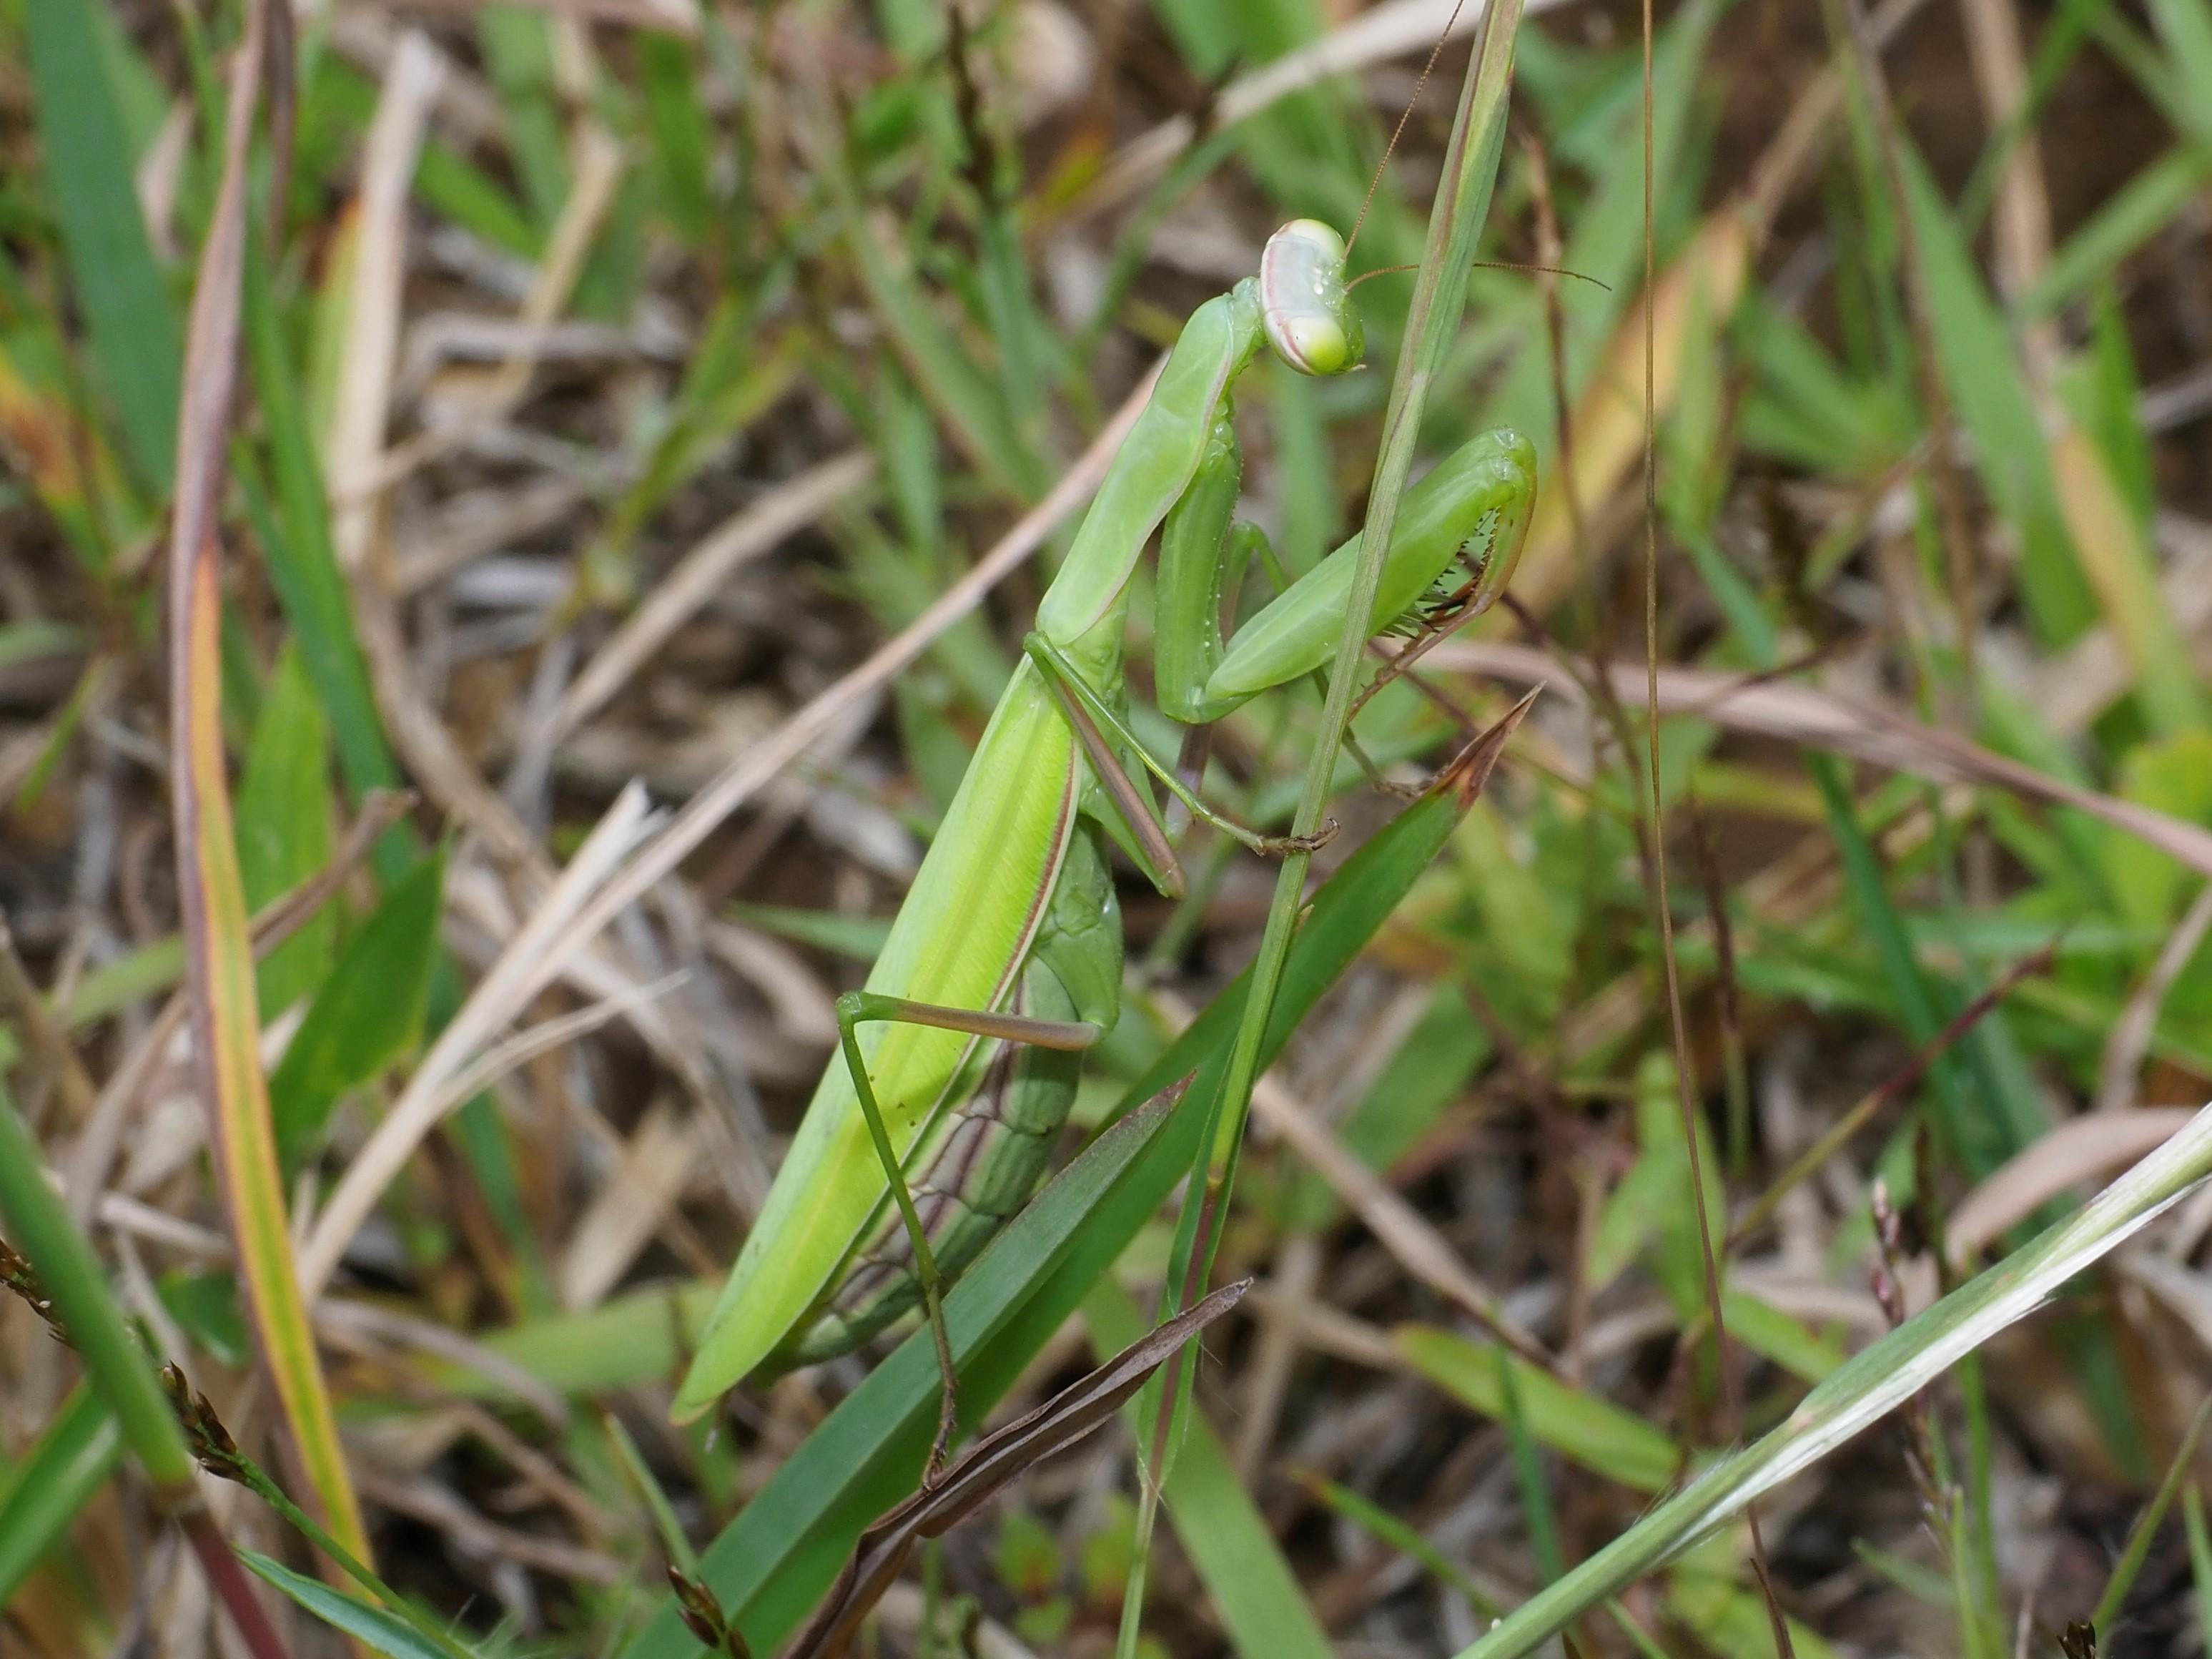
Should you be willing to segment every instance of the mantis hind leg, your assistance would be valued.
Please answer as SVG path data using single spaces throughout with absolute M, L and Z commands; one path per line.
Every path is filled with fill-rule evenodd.
M 1079 1051 L 1097 1042 L 1103 1031 L 1096 1023 L 1035 1018 L 1017 1014 L 951 1008 L 857 990 L 839 996 L 836 1010 L 842 1049 L 861 1110 L 906 1234 L 941 1374 L 939 1420 L 925 1470 L 925 1484 L 933 1483 L 941 1470 L 957 1421 L 957 1376 L 942 1310 L 945 1284 L 924 1223 L 884 1121 L 858 1041 L 858 1026 L 872 1021 L 890 1021 L 946 1029 L 1060 1052 Z

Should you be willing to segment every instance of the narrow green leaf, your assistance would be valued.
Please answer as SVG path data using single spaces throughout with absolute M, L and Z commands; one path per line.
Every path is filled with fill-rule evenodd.
M 2203 94 L 2212 83 L 2212 4 L 2206 0 L 2148 0 L 2148 7 L 2179 84 L 2186 93 L 2178 105 L 2190 135 L 2200 146 L 2212 148 L 2212 112 Z
M 2131 1528 L 2128 1540 L 2099 1598 L 2091 1622 L 2098 1630 L 2109 1632 L 2116 1627 L 2127 1597 L 2147 1559 L 2152 1543 L 2192 1466 L 2195 1453 L 2212 1409 L 2212 1400 L 2199 1407 L 2160 1486 Z
M 88 661 L 68 699 L 52 717 L 46 738 L 14 798 L 13 811 L 26 813 L 40 799 L 57 766 L 69 749 L 94 697 L 107 678 L 110 665 L 106 657 L 95 657 Z
M 1749 1293 L 1725 1284 L 1723 1291 L 1723 1317 L 1730 1339 L 1806 1382 L 1815 1384 L 1844 1364 L 1847 1355 L 1838 1345 L 1817 1334 L 1801 1321 Z
M 1355 1522 L 1384 1544 L 1419 1562 L 1431 1576 L 1457 1590 L 1483 1619 L 1495 1619 L 1500 1610 L 1460 1565 L 1406 1521 L 1343 1485 L 1304 1471 L 1291 1470 L 1291 1477 L 1310 1494 L 1336 1513 Z
M 148 1356 L 131 1334 L 90 1245 L 48 1183 L 39 1146 L 3 1082 L 0 1084 L 0 1215 L 52 1302 L 94 1387 L 118 1420 L 124 1437 L 153 1483 L 173 1496 L 190 1490 L 195 1466 Z
M 254 960 L 235 839 L 223 733 L 221 638 L 224 542 L 220 511 L 229 449 L 226 424 L 237 381 L 242 273 L 265 262 L 250 249 L 249 178 L 254 108 L 268 38 L 257 15 L 230 60 L 219 190 L 199 254 L 184 376 L 194 395 L 179 433 L 178 489 L 167 535 L 167 615 L 172 714 L 170 794 L 193 1028 L 194 1066 L 216 1172 L 259 1345 L 302 1466 L 334 1532 L 356 1557 L 369 1551 L 321 1364 L 298 1281 L 260 1053 Z
M 763 931 L 863 963 L 872 963 L 880 952 L 890 931 L 889 918 L 848 915 L 829 910 L 821 911 L 738 901 L 728 907 L 731 915 Z
M 422 860 L 393 887 L 340 955 L 270 1080 L 270 1093 L 280 1154 L 289 1162 L 301 1155 L 319 1137 L 332 1106 L 343 1094 L 373 1079 L 414 1045 L 420 1034 L 439 942 L 444 861 L 442 851 Z
M 451 1655 L 416 1631 L 398 1615 L 368 1604 L 295 1572 L 258 1552 L 241 1547 L 235 1552 L 246 1568 L 311 1613 L 386 1659 L 453 1659 Z
M 823 177 L 863 287 L 915 382 L 950 426 L 969 459 L 999 489 L 1015 500 L 1030 501 L 1042 494 L 1048 480 L 1043 460 L 1019 429 L 999 383 L 977 367 L 975 352 L 942 321 L 907 267 L 884 247 L 866 209 L 840 137 L 830 137 L 823 145 Z
M 1691 1565 L 1669 1574 L 1668 1603 L 1670 1613 L 1697 1635 L 1700 1648 L 1735 1659 L 1768 1659 L 1776 1654 L 1771 1617 L 1762 1595 L 1729 1575 Z M 1836 1659 L 1834 1650 L 1804 1626 L 1790 1620 L 1788 1626 L 1793 1659 Z M 1734 1553 L 1741 1547 L 1735 1540 L 1721 1539 L 1715 1543 Z
M 1427 1010 L 1364 1097 L 1337 1127 L 1340 1143 L 1371 1170 L 1385 1170 L 1440 1120 L 1491 1053 L 1491 1038 L 1479 1022 L 1468 1018 L 1464 988 L 1447 980 L 1437 984 Z M 1342 1203 L 1320 1176 L 1303 1170 L 1297 1175 L 1283 1206 L 1287 1224 L 1306 1230 L 1323 1230 L 1342 1212 Z
M 1494 1368 L 1530 1546 L 1542 1583 L 1553 1582 L 1564 1572 L 1564 1563 L 1557 1524 L 1539 1448 L 1532 1433 L 1510 1357 L 1502 1346 L 1493 1349 Z
M 102 61 L 95 8 L 75 0 L 27 0 L 25 21 L 48 201 L 57 216 L 103 382 L 112 398 L 132 460 L 143 478 L 165 489 L 174 467 L 182 346 L 176 312 L 143 223 L 135 185 L 134 162 L 116 92 Z
M 0 625 L 0 668 L 6 668 L 52 656 L 64 655 L 83 647 L 88 641 L 84 630 L 72 624 L 49 618 L 33 618 Z
M 2153 807 L 2190 823 L 2212 823 L 2212 733 L 2198 731 L 2137 744 L 2120 763 L 2118 793 L 2124 799 Z M 2100 837 L 2104 877 L 2122 917 L 2147 929 L 2161 931 L 2170 926 L 2186 891 L 2194 888 L 2195 879 L 2169 854 L 2106 829 Z
M 1510 1363 L 1529 1431 L 1535 1439 L 1583 1468 L 1638 1492 L 1658 1492 L 1672 1480 L 1680 1463 L 1673 1441 L 1650 1423 L 1601 1399 L 1569 1386 L 1516 1356 Z M 1408 1326 L 1396 1333 L 1396 1345 L 1412 1367 L 1470 1409 L 1494 1420 L 1504 1421 L 1506 1403 L 1498 1364 L 1499 1345 L 1429 1327 Z
M 1464 1649 L 1459 1659 L 1516 1659 L 1536 1650 L 1587 1608 L 1618 1592 L 1742 1513 L 1745 1507 L 1857 1435 L 1998 1333 L 2041 1307 L 2054 1292 L 2115 1249 L 2212 1174 L 2212 1108 L 2209 1108 L 2087 1206 L 1857 1354 L 1807 1395 L 1784 1422 L 1754 1443 L 1723 1457 L 1686 1487 L 1660 1502 L 1638 1522 Z
M 1842 768 L 1832 756 L 1808 754 L 1802 760 L 1821 794 L 1854 914 L 1870 944 L 1899 1020 L 1917 1046 L 1933 1041 L 1947 1017 L 1939 1010 L 1936 990 L 1923 970 L 1888 892 L 1879 855 L 1857 820 Z M 1927 1073 L 1952 1150 L 1975 1176 L 1986 1174 L 2025 1141 L 2016 1139 L 2008 1122 L 1977 1099 L 1956 1054 L 1945 1052 L 1932 1061 Z
M 2212 1646 L 2212 1529 L 2208 1529 L 2200 1489 L 2193 1480 L 2183 1488 L 2183 1510 L 2201 1640 Z
M 337 841 L 328 780 L 329 726 L 295 647 L 288 646 L 279 657 L 248 750 L 237 799 L 236 840 L 246 904 L 253 911 L 322 868 L 334 854 Z M 281 1012 L 318 984 L 329 968 L 337 937 L 337 915 L 325 908 L 261 963 L 256 982 L 264 1018 Z
M 667 1495 L 646 1458 L 619 1419 L 611 1412 L 603 1414 L 602 1424 L 618 1464 L 646 1507 L 669 1563 L 687 1577 L 696 1578 L 699 1571 L 697 1557 Z
M 2063 510 L 2084 574 L 2133 672 L 2135 701 L 2153 729 L 2163 733 L 2204 730 L 2209 724 L 2205 698 L 2186 640 L 2160 580 L 2159 562 L 2143 520 L 2129 501 L 2111 461 L 2087 432 L 2070 428 L 2054 435 L 2049 450 Z
M 1641 93 L 1633 76 L 1624 76 L 1604 112 L 1596 145 L 1600 172 L 1568 234 L 1561 263 L 1594 281 L 1565 283 L 1559 289 L 1569 389 L 1578 396 L 1600 365 L 1606 347 L 1641 288 L 1644 154 Z M 1662 181 L 1687 174 L 1681 163 L 1708 36 L 1723 8 L 1716 0 L 1693 0 L 1670 17 L 1656 46 L 1652 109 L 1654 168 Z M 1486 406 L 1486 416 L 1536 436 L 1546 474 L 1557 464 L 1548 441 L 1553 431 L 1552 370 L 1534 295 L 1522 283 L 1529 320 L 1522 331 L 1525 342 Z
M 115 1416 L 98 1393 L 83 1385 L 74 1389 L 21 1459 L 0 1479 L 0 1604 L 1 1607 L 102 1486 L 119 1455 L 123 1442 Z
M 2024 313 L 2039 317 L 2054 316 L 2166 228 L 2200 194 L 2212 173 L 2212 159 L 2194 146 L 2180 145 L 2155 160 L 2110 194 L 2063 240 L 2035 283 L 2021 300 Z
M 664 205 L 683 236 L 694 244 L 704 239 L 710 228 L 713 203 L 708 180 L 711 133 L 699 101 L 694 46 L 674 35 L 643 31 L 636 37 L 639 81 L 647 131 L 652 139 Z
M 155 1281 L 163 1306 L 190 1342 L 227 1366 L 242 1368 L 252 1363 L 252 1339 L 239 1302 L 239 1288 L 235 1276 L 228 1271 L 193 1273 L 173 1269 Z
M 386 742 L 351 614 L 351 599 L 331 542 L 326 500 L 267 272 L 261 261 L 248 259 L 244 276 L 246 332 L 256 396 L 263 409 L 278 496 L 274 510 L 256 467 L 235 468 L 270 579 L 297 638 L 302 664 L 328 715 L 343 775 L 355 800 L 374 788 L 396 788 L 401 781 Z M 398 873 L 392 859 L 379 856 L 379 873 L 386 882 Z
M 2094 618 L 2094 599 L 2081 571 L 2054 488 L 2043 431 L 2003 318 L 1991 301 L 1958 225 L 1911 143 L 1900 135 L 1896 140 L 1904 171 L 1905 193 L 1929 305 L 1932 341 L 1944 386 L 1973 443 L 1976 464 L 1990 499 L 2020 536 L 2021 592 L 2039 641 L 2047 647 L 2066 644 Z
M 507 151 L 521 181 L 532 215 L 541 229 L 551 227 L 568 195 L 569 178 L 561 97 L 555 78 L 550 19 L 520 4 L 485 6 L 477 15 L 477 33 L 486 64 L 507 118 Z

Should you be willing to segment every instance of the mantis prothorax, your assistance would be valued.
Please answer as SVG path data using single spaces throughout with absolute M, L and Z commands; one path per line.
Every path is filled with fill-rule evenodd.
M 1259 848 L 1279 847 L 1221 819 L 1138 746 L 1124 724 L 1123 629 L 1133 570 L 1156 530 L 1162 538 L 1153 660 L 1160 708 L 1187 725 L 1214 720 L 1260 692 L 1313 673 L 1334 655 L 1358 551 L 1356 537 L 1280 595 L 1224 646 L 1218 624 L 1224 573 L 1260 533 L 1233 519 L 1242 477 L 1231 388 L 1265 343 L 1300 373 L 1336 375 L 1360 362 L 1364 334 L 1344 289 L 1345 242 L 1323 223 L 1299 219 L 1270 238 L 1259 271 L 1190 317 L 1042 603 L 1021 663 L 1001 698 L 866 985 L 838 1000 L 841 1054 L 830 1060 L 763 1211 L 738 1257 L 674 1406 L 679 1419 L 695 1416 L 757 1368 L 812 1363 L 850 1350 L 921 1304 L 935 1330 L 945 1391 L 933 1473 L 950 1437 L 954 1378 L 939 1295 L 1033 1192 L 1073 1101 L 1083 1050 L 1113 1025 L 1119 1012 L 1123 945 L 1105 842 L 1113 838 L 1164 893 L 1181 892 L 1180 870 L 1134 759 L 1200 816 Z M 1518 556 L 1534 492 L 1534 453 L 1518 433 L 1498 429 L 1471 440 L 1407 494 L 1369 629 L 1389 629 L 1443 591 L 1470 615 L 1503 590 Z

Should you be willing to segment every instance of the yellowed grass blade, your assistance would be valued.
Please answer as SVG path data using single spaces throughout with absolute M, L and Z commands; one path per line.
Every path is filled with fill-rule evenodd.
M 246 230 L 246 163 L 269 19 L 266 5 L 253 6 L 233 62 L 222 183 L 200 261 L 187 337 L 170 548 L 173 793 L 178 866 L 198 1076 L 254 1328 L 304 1469 L 331 1534 L 364 1561 L 368 1548 L 295 1275 L 264 1074 L 260 1069 L 254 963 L 229 805 L 221 725 L 219 644 L 222 556 L 216 514 L 238 358 L 241 276 Z

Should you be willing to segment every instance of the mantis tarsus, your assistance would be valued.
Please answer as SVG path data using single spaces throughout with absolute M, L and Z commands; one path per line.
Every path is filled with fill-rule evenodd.
M 935 1333 L 945 1384 L 933 1475 L 951 1435 L 955 1379 L 939 1308 L 940 1292 L 1032 1193 L 1073 1098 L 1081 1055 L 1118 1018 L 1123 949 L 1105 842 L 1111 837 L 1163 893 L 1180 894 L 1181 872 L 1143 776 L 1149 771 L 1194 814 L 1261 851 L 1284 847 L 1223 819 L 1142 750 L 1123 721 L 1123 629 L 1133 570 L 1157 529 L 1161 543 L 1153 668 L 1162 711 L 1194 726 L 1326 665 L 1340 629 L 1359 544 L 1355 538 L 1276 599 L 1224 646 L 1218 623 L 1225 574 L 1258 545 L 1260 532 L 1234 519 L 1242 473 L 1231 390 L 1265 343 L 1298 372 L 1329 376 L 1358 366 L 1364 336 L 1343 278 L 1346 244 L 1328 226 L 1299 219 L 1269 239 L 1258 276 L 1200 307 L 1188 320 L 1041 604 L 1034 629 L 866 983 L 838 1000 L 841 1053 L 826 1069 L 771 1194 L 738 1258 L 675 1404 L 678 1418 L 694 1417 L 756 1368 L 808 1363 L 845 1352 L 921 1304 Z M 1404 498 L 1369 629 L 1389 629 L 1441 592 L 1469 616 L 1501 592 L 1517 558 L 1534 491 L 1534 453 L 1516 432 L 1478 435 L 1431 472 Z

